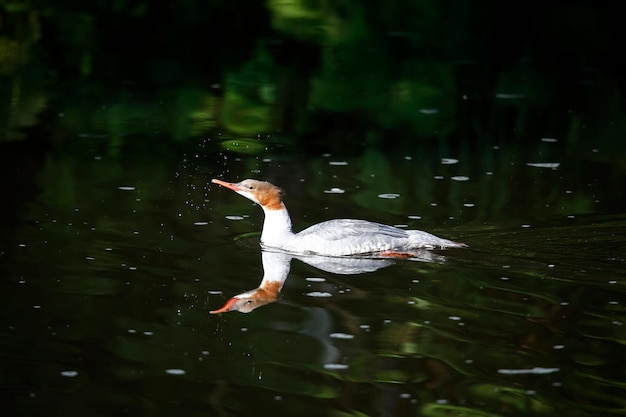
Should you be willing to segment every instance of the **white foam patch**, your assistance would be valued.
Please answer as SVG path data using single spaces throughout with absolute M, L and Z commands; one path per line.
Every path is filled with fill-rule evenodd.
M 554 162 L 547 162 L 543 163 L 526 163 L 527 166 L 540 168 L 557 169 L 560 165 L 560 163 Z
M 536 367 L 528 369 L 499 369 L 497 373 L 510 375 L 529 374 L 549 374 L 558 372 L 561 370 L 558 368 L 551 368 Z
M 224 217 L 229 220 L 236 221 L 244 220 L 244 218 L 243 216 L 229 215 L 228 215 Z
M 343 370 L 348 369 L 348 365 L 343 364 L 331 363 L 326 363 L 328 364 L 324 364 L 324 368 L 330 370 Z
M 343 333 L 338 332 L 336 333 L 332 333 L 329 335 L 331 338 L 347 340 L 355 338 L 354 337 L 354 335 Z
M 167 369 L 165 372 L 170 375 L 182 375 L 186 374 L 186 371 L 182 369 L 173 368 L 171 369 Z
M 310 292 L 306 294 L 307 296 L 312 297 L 324 298 L 327 297 L 332 297 L 332 294 L 328 292 L 318 291 L 313 291 L 315 292 Z

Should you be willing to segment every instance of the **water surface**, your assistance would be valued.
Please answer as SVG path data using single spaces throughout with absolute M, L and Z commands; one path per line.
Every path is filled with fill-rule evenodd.
M 279 416 L 621 416 L 625 410 L 626 172 L 624 93 L 621 11 L 590 3 L 543 2 L 519 8 L 494 8 L 491 3 L 389 2 L 199 2 L 156 3 L 125 1 L 89 3 L 1 2 L 0 7 L 0 366 L 0 414 L 10 416 L 160 415 Z M 352 217 L 423 230 L 470 245 L 468 249 L 425 252 L 419 259 L 357 264 L 317 258 L 293 258 L 278 272 L 285 283 L 279 299 L 246 313 L 209 314 L 232 296 L 257 287 L 276 254 L 262 253 L 258 243 L 263 211 L 237 194 L 210 184 L 210 179 L 267 179 L 283 188 L 296 231 L 326 219 Z
M 158 409 L 160 413 L 284 414 L 297 409 L 308 415 L 332 415 L 349 412 L 371 415 L 432 415 L 474 413 L 485 415 L 591 415 L 617 413 L 623 408 L 625 216 L 614 208 L 613 184 L 623 180 L 620 173 L 610 182 L 583 168 L 602 152 L 590 150 L 576 162 L 554 156 L 543 159 L 560 165 L 535 166 L 531 155 L 520 156 L 514 146 L 494 150 L 490 167 L 478 162 L 471 154 L 439 156 L 368 153 L 351 158 L 320 155 L 309 160 L 238 157 L 216 165 L 207 158 L 182 154 L 125 167 L 118 159 L 90 153 L 46 157 L 36 176 L 36 190 L 26 199 L 2 246 L 4 387 L 21 415 L 37 415 L 54 406 L 62 414 L 94 413 L 117 415 Z M 249 313 L 207 314 L 231 296 L 256 287 L 262 275 L 261 250 L 257 242 L 263 216 L 260 208 L 232 192 L 207 183 L 216 176 L 236 180 L 248 177 L 267 178 L 287 189 L 286 200 L 298 229 L 330 217 L 359 217 L 429 231 L 470 244 L 470 249 L 433 252 L 433 263 L 399 260 L 362 275 L 333 274 L 293 258 L 280 300 Z M 571 181 L 571 171 L 581 171 L 579 180 Z M 504 186 L 513 178 L 516 187 Z

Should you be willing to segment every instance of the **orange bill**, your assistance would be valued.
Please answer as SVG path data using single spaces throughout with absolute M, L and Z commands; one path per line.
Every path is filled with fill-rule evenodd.
M 210 310 L 210 314 L 219 314 L 227 312 L 232 311 L 234 307 L 238 300 L 238 298 L 237 297 L 233 297 L 227 301 L 224 306 L 219 309 L 211 311 Z
M 238 191 L 239 190 L 239 186 L 238 188 L 237 184 L 227 182 L 217 179 L 212 179 L 212 183 L 215 183 L 224 187 L 230 189 L 234 191 Z

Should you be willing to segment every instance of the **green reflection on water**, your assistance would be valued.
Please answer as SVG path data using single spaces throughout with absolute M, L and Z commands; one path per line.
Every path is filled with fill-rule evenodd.
M 343 3 L 277 2 L 248 4 L 182 2 L 173 9 L 154 4 L 126 2 L 75 5 L 7 2 L 0 4 L 0 166 L 5 200 L 0 210 L 2 388 L 15 401 L 4 409 L 34 416 L 55 410 L 64 415 L 155 413 L 311 415 L 609 415 L 624 411 L 624 303 L 624 132 L 619 34 L 610 34 L 620 13 L 608 13 L 591 5 L 545 5 L 502 16 L 489 5 L 451 5 L 432 2 Z M 235 196 L 214 193 L 207 183 L 211 177 L 269 179 L 288 190 L 287 199 L 297 230 L 332 217 L 358 217 L 432 231 L 470 244 L 469 252 L 444 254 L 445 263 L 433 264 L 403 262 L 362 276 L 339 277 L 294 260 L 281 300 L 245 316 L 211 317 L 206 314 L 230 296 L 258 285 L 261 273 L 256 237 L 261 225 L 261 210 Z
M 235 4 L 190 5 L 186 2 L 172 12 L 155 5 L 121 2 L 120 6 L 104 5 L 78 7 L 8 4 L 1 6 L 6 22 L 1 40 L 0 68 L 6 79 L 0 94 L 6 98 L 0 112 L 5 140 L 23 139 L 22 128 L 55 123 L 65 134 L 54 134 L 53 142 L 62 144 L 100 135 L 113 146 L 138 134 L 161 140 L 189 141 L 223 132 L 246 137 L 282 133 L 306 149 L 337 148 L 336 137 L 344 147 L 363 146 L 389 147 L 389 136 L 397 146 L 443 138 L 438 147 L 451 146 L 450 140 L 458 137 L 467 145 L 477 140 L 489 143 L 511 137 L 527 142 L 532 138 L 564 132 L 560 140 L 572 143 L 589 143 L 617 150 L 623 130 L 619 83 L 612 80 L 612 65 L 594 67 L 588 62 L 602 63 L 615 38 L 587 23 L 600 21 L 606 12 L 589 5 L 574 7 L 544 6 L 544 13 L 536 16 L 538 28 L 550 36 L 521 40 L 516 29 L 527 24 L 523 13 L 498 19 L 488 6 L 457 5 L 451 9 L 431 2 L 412 2 L 383 7 L 352 2 L 341 6 L 290 2 L 273 2 L 245 7 L 246 13 L 220 20 Z M 591 47 L 593 39 L 601 40 L 606 48 Z M 276 143 L 268 137 L 263 148 Z
M 214 192 L 205 182 L 225 168 L 205 158 L 173 153 L 128 162 L 90 149 L 75 157 L 66 153 L 44 159 L 38 169 L 36 192 L 28 199 L 3 247 L 3 306 L 14 313 L 3 319 L 8 351 L 23 351 L 15 365 L 29 389 L 39 394 L 42 387 L 31 379 L 43 372 L 48 382 L 44 386 L 59 384 L 78 409 L 87 405 L 81 398 L 139 410 L 156 400 L 132 404 L 132 395 L 188 401 L 192 409 L 222 409 L 252 412 L 252 405 L 241 402 L 241 394 L 272 405 L 272 412 L 308 404 L 329 415 L 349 406 L 353 413 L 375 414 L 386 407 L 401 414 L 452 412 L 543 415 L 580 410 L 580 397 L 588 404 L 578 416 L 622 408 L 623 375 L 617 370 L 623 347 L 624 284 L 621 280 L 624 219 L 622 215 L 553 216 L 552 199 L 568 198 L 556 176 L 562 167 L 535 176 L 538 168 L 500 162 L 498 158 L 517 158 L 515 148 L 499 150 L 494 159 L 509 170 L 494 177 L 477 175 L 467 154 L 450 168 L 437 153 L 414 155 L 415 159 L 367 152 L 360 157 L 340 158 L 321 156 L 305 164 L 292 157 L 264 163 L 252 156 L 226 162 L 226 171 L 236 179 L 250 174 L 249 167 L 283 177 L 287 203 L 298 228 L 326 218 L 355 216 L 438 231 L 445 236 L 464 238 L 470 250 L 444 253 L 438 264 L 405 262 L 359 276 L 338 276 L 294 260 L 280 300 L 244 316 L 233 312 L 220 318 L 207 315 L 228 297 L 257 286 L 262 273 L 256 239 L 262 218 L 260 209 L 231 194 Z M 485 193 L 502 177 L 530 178 L 535 187 L 521 188 L 506 197 Z M 595 197 L 611 208 L 611 185 L 594 188 Z M 53 364 L 35 373 L 27 360 Z M 282 176 L 292 168 L 300 170 L 301 178 Z M 468 174 L 468 182 L 450 179 L 456 173 Z M 524 228 L 519 225 L 529 218 L 537 225 Z M 339 186 L 345 193 L 323 192 Z M 17 382 L 12 379 L 8 388 L 15 391 Z M 329 297 L 312 297 L 313 293 L 327 293 Z M 419 209 L 420 219 L 409 219 Z M 391 192 L 396 198 L 377 197 Z

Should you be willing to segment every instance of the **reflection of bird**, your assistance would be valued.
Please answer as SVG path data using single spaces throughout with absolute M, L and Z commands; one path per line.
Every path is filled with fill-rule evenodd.
M 215 179 L 211 181 L 230 189 L 260 205 L 264 209 L 265 217 L 261 238 L 261 243 L 264 247 L 280 249 L 291 253 L 302 254 L 315 254 L 331 256 L 339 256 L 360 255 L 382 257 L 414 257 L 413 251 L 420 249 L 451 248 L 467 247 L 465 244 L 441 238 L 420 230 L 407 230 L 368 221 L 352 219 L 339 219 L 326 221 L 312 226 L 298 233 L 293 233 L 291 219 L 281 197 L 281 189 L 268 182 L 247 179 L 237 183 L 230 183 Z
M 374 271 L 393 264 L 393 260 L 352 258 L 333 258 L 322 256 L 295 256 L 285 252 L 268 251 L 264 250 L 262 254 L 262 261 L 264 273 L 261 283 L 257 288 L 237 295 L 229 299 L 221 309 L 210 311 L 212 315 L 232 311 L 247 313 L 261 306 L 277 301 L 283 285 L 289 274 L 291 259 L 295 257 L 310 265 L 315 266 L 325 271 L 340 274 L 357 274 Z
M 231 298 L 219 309 L 210 311 L 211 315 L 233 311 L 247 313 L 264 305 L 277 301 L 281 290 L 290 270 L 291 259 L 295 258 L 303 262 L 326 272 L 343 275 L 368 273 L 393 265 L 395 261 L 391 259 L 347 257 L 334 257 L 315 255 L 293 255 L 286 252 L 262 250 L 262 261 L 264 273 L 260 286 L 255 289 L 241 293 Z M 438 255 L 433 257 L 431 252 L 424 250 L 415 254 L 419 257 L 410 258 L 425 262 L 445 262 L 445 257 Z
M 262 258 L 264 275 L 260 285 L 256 289 L 244 292 L 229 299 L 223 307 L 217 310 L 210 311 L 211 314 L 217 314 L 232 311 L 238 311 L 243 313 L 247 313 L 263 305 L 277 301 L 280 292 L 290 270 L 291 255 L 282 253 L 262 251 Z

